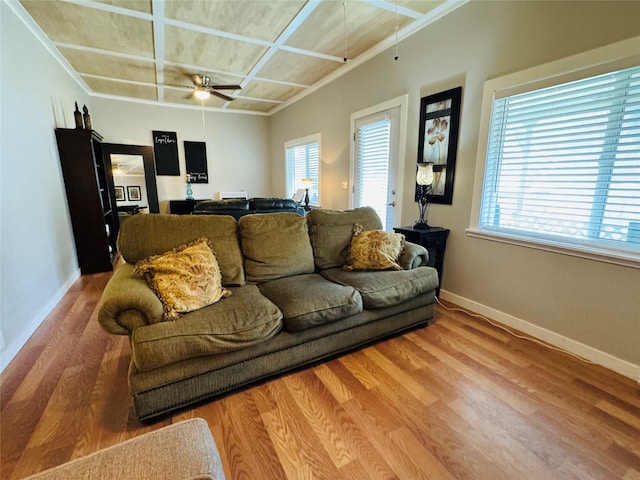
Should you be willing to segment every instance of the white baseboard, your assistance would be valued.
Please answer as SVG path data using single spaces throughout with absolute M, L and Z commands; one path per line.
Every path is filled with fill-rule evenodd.
M 478 313 L 506 326 L 511 327 L 561 349 L 627 377 L 640 383 L 640 365 L 636 365 L 554 332 L 474 301 L 441 289 L 439 297 L 474 313 Z
M 47 303 L 36 315 L 29 323 L 19 336 L 12 340 L 0 353 L 0 372 L 4 371 L 6 367 L 13 359 L 37 329 L 60 301 L 73 284 L 80 276 L 80 270 L 78 269 L 71 275 Z

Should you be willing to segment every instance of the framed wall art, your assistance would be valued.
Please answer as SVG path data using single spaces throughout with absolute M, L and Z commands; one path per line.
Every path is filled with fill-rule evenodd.
M 208 174 L 206 148 L 206 142 L 184 141 L 185 161 L 187 174 L 189 174 L 191 179 L 191 183 L 208 183 Z
M 127 190 L 128 200 L 131 201 L 140 201 L 141 199 L 141 190 L 140 186 L 127 186 Z
M 177 133 L 164 131 L 152 131 L 153 139 L 154 153 L 156 165 L 156 175 L 164 175 L 179 176 L 179 163 L 178 156 Z
M 125 201 L 125 194 L 124 187 L 122 186 L 114 186 L 115 194 L 115 200 L 118 201 Z
M 417 163 L 433 163 L 434 177 L 430 192 L 427 197 L 429 203 L 452 204 L 453 189 L 457 148 L 462 86 L 456 88 L 421 98 L 418 154 Z M 415 198 L 418 202 L 419 190 L 416 182 Z

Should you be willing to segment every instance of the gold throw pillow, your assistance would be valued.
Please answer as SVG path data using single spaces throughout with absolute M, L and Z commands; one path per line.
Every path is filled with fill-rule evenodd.
M 346 263 L 343 268 L 348 271 L 357 270 L 403 270 L 397 261 L 404 248 L 404 235 L 396 233 L 392 233 L 379 230 L 373 230 L 365 231 L 363 226 L 359 224 L 355 224 L 354 231 L 349 250 Z
M 134 274 L 145 278 L 147 282 L 162 302 L 164 307 L 166 320 L 176 320 L 181 313 L 193 311 L 216 302 L 224 296 L 228 296 L 230 292 L 222 286 L 222 279 L 220 269 L 215 255 L 206 238 L 201 238 L 191 243 L 181 246 L 169 252 L 150 257 L 137 263 L 134 269 Z

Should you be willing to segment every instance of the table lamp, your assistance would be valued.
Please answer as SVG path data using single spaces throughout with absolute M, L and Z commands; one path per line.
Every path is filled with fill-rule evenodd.
M 301 182 L 305 191 L 305 196 L 304 200 L 305 204 L 304 210 L 308 211 L 310 210 L 309 203 L 309 189 L 312 187 L 313 181 L 311 178 L 303 178 L 302 177 Z
M 419 219 L 414 225 L 414 229 L 428 229 L 429 227 L 426 221 L 425 217 L 428 200 L 428 196 L 434 179 L 433 168 L 433 163 L 418 163 L 418 168 L 416 176 L 416 181 L 418 185 Z

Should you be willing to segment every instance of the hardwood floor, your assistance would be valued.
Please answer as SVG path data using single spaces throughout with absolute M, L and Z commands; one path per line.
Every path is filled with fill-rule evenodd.
M 96 303 L 110 274 L 97 274 L 80 278 L 0 377 L 1 478 L 20 478 L 191 416 L 206 418 L 215 437 L 228 479 L 352 479 L 640 479 L 640 387 L 636 382 L 532 342 L 515 337 L 479 319 L 437 307 L 435 324 L 200 406 L 151 425 L 140 425 L 134 418 L 126 380 L 129 357 L 128 339 L 104 333 L 96 321 Z

